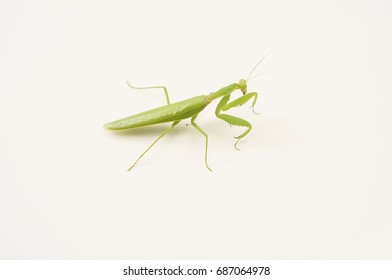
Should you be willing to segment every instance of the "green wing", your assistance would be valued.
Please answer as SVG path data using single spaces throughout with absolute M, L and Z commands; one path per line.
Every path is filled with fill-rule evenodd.
M 143 112 L 127 117 L 105 124 L 104 128 L 111 130 L 121 130 L 140 127 L 162 123 L 176 121 L 185 119 L 193 116 L 197 114 L 205 108 L 210 102 L 204 95 L 201 95 L 175 103 L 150 110 Z

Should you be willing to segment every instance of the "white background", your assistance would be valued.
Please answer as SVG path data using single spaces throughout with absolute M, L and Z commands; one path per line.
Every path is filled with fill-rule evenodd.
M 68 258 L 73 259 L 137 259 L 198 258 L 339 259 L 392 258 L 392 166 L 391 93 L 392 5 L 389 1 L 0 1 L 0 259 Z M 112 133 L 101 128 L 104 123 L 165 104 L 162 91 L 134 91 L 126 86 L 125 79 L 139 86 L 166 84 L 173 101 L 211 92 L 246 77 L 255 64 L 273 48 L 257 72 L 278 70 L 251 80 L 247 89 L 260 92 L 256 116 L 245 106 L 230 112 L 251 121 L 254 128 L 239 145 L 240 153 L 233 148 L 234 138 L 244 129 L 230 126 L 214 116 L 215 101 L 198 118 L 198 123 L 210 136 L 209 162 L 214 172 L 209 172 L 203 163 L 204 139 L 186 120 L 159 142 L 129 174 L 126 169 L 168 125 L 164 125 L 122 133 Z

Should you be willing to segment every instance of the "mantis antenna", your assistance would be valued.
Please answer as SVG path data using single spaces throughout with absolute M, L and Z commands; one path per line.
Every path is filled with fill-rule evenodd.
M 262 75 L 274 72 L 281 70 L 280 68 L 271 70 L 263 72 L 262 72 L 253 76 L 246 81 L 249 81 L 254 78 Z
M 258 62 L 249 74 L 246 80 L 248 81 L 250 80 L 249 78 L 256 69 L 262 62 L 275 48 L 272 49 Z

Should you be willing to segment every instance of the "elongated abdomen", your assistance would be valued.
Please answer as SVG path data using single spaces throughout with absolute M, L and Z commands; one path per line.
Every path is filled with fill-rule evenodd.
M 178 102 L 143 112 L 127 117 L 105 124 L 104 128 L 111 130 L 121 130 L 140 127 L 162 123 L 185 119 L 193 116 L 197 114 L 205 108 L 210 102 L 203 94 L 202 96 L 198 96 Z

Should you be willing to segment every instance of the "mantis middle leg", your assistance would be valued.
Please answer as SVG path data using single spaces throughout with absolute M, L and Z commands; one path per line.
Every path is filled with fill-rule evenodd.
M 209 166 L 207 161 L 208 145 L 208 136 L 194 121 L 198 115 L 196 115 L 191 118 L 191 122 L 192 126 L 194 126 L 199 132 L 203 134 L 206 140 L 205 153 L 205 161 L 206 167 L 210 170 L 208 171 L 212 171 L 212 170 Z

